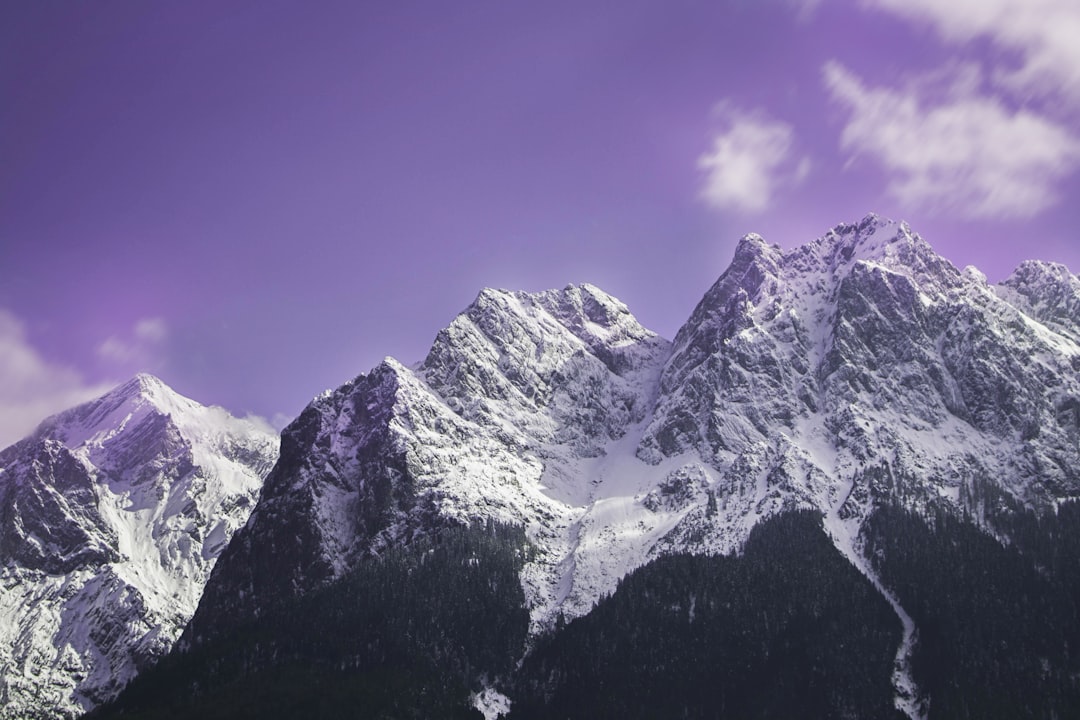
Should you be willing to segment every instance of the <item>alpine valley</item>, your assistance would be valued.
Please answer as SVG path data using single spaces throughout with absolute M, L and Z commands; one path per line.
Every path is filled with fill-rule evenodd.
M 254 425 L 196 405 L 144 375 L 97 401 L 46 421 L 33 436 L 0 453 L 0 582 L 0 678 L 6 717 L 66 717 L 94 706 L 93 718 L 907 718 L 1063 718 L 1080 716 L 1080 280 L 1061 265 L 1029 261 L 996 286 L 973 268 L 958 270 L 905 225 L 870 216 L 786 251 L 752 234 L 742 239 L 730 264 L 670 343 L 640 325 L 622 303 L 589 284 L 540 293 L 486 290 L 438 336 L 426 358 L 410 367 L 391 359 L 315 400 L 283 431 L 279 447 Z

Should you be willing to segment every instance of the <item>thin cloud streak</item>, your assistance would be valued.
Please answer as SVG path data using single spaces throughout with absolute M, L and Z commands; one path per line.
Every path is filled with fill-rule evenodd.
M 1021 54 L 1020 67 L 996 69 L 995 76 L 1001 86 L 1021 95 L 1033 94 L 1048 98 L 1061 92 L 1074 106 L 1080 106 L 1080 17 L 1080 4 L 1073 0 L 953 0 L 947 3 L 936 0 L 864 0 L 865 5 L 892 13 L 911 21 L 929 23 L 946 41 L 962 43 L 981 37 L 987 37 L 1000 47 Z
M 968 219 L 1030 218 L 1060 201 L 1057 185 L 1080 166 L 1080 141 L 1062 126 L 1029 110 L 1010 110 L 999 98 L 978 94 L 969 74 L 953 84 L 949 96 L 932 103 L 920 96 L 918 82 L 906 89 L 870 88 L 838 62 L 830 61 L 823 66 L 823 81 L 834 102 L 849 110 L 850 117 L 840 136 L 840 146 L 855 157 L 866 156 L 877 162 L 889 175 L 888 192 L 908 208 L 936 212 L 953 212 Z

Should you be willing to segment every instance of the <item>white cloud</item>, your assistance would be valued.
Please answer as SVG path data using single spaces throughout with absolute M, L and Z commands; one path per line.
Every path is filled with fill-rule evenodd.
M 15 315 L 0 307 L 0 448 L 5 447 L 27 435 L 47 416 L 94 398 L 108 391 L 113 384 L 88 385 L 74 369 L 49 363 L 29 344 L 23 324 Z
M 868 88 L 856 76 L 836 62 L 829 62 L 823 68 L 824 82 L 833 99 L 851 112 L 841 137 L 841 146 L 856 155 L 870 156 L 890 174 L 889 191 L 906 206 L 928 210 L 950 210 L 970 218 L 1031 217 L 1059 200 L 1056 184 L 1080 166 L 1080 141 L 1065 128 L 1028 110 L 1010 110 L 997 98 L 977 94 L 978 83 L 969 70 L 958 73 L 941 100 L 927 103 L 918 82 L 904 89 Z
M 1000 70 L 995 74 L 1002 86 L 1023 94 L 1050 96 L 1060 93 L 1080 105 L 1080 3 L 1076 0 L 907 0 L 863 0 L 865 5 L 888 11 L 912 21 L 928 23 L 947 41 L 961 43 L 981 37 L 988 38 L 999 47 L 1019 54 L 1019 66 Z
M 809 158 L 793 158 L 794 134 L 791 126 L 758 113 L 749 114 L 722 108 L 721 113 L 726 121 L 726 130 L 714 138 L 712 150 L 699 157 L 698 165 L 706 174 L 702 197 L 714 207 L 752 212 L 760 212 L 768 208 L 777 189 L 783 186 L 801 182 L 810 170 Z
M 110 336 L 97 347 L 98 357 L 111 364 L 123 366 L 127 369 L 146 371 L 158 370 L 161 363 L 162 346 L 168 337 L 168 327 L 162 318 L 147 318 L 138 321 L 134 326 L 129 338 Z
M 137 322 L 134 329 L 134 334 L 137 339 L 144 342 L 153 343 L 158 343 L 162 342 L 167 338 L 168 332 L 167 327 L 163 319 L 159 318 L 148 318 Z

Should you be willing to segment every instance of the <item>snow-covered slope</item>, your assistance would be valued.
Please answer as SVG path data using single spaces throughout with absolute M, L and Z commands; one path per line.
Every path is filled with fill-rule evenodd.
M 236 419 L 220 408 L 203 406 L 177 394 L 151 375 L 140 375 L 101 398 L 47 419 L 32 435 L 0 453 L 0 718 L 74 716 L 115 694 L 146 661 L 168 652 L 194 611 L 211 568 L 237 528 L 244 524 L 258 497 L 262 479 L 276 459 L 278 440 L 271 430 L 253 421 Z
M 486 290 L 437 337 L 426 359 L 411 369 L 389 358 L 370 373 L 316 399 L 282 435 L 282 453 L 251 520 L 223 555 L 186 637 L 196 643 L 272 600 L 307 590 L 346 573 L 358 558 L 448 523 L 491 519 L 524 526 L 537 552 L 521 574 L 535 630 L 586 612 L 629 571 L 658 555 L 678 551 L 725 553 L 738 550 L 756 522 L 789 508 L 817 508 L 837 546 L 880 587 L 905 623 L 905 641 L 897 656 L 897 703 L 913 718 L 923 713 L 907 667 L 914 629 L 904 610 L 873 576 L 859 543 L 861 524 L 876 505 L 894 501 L 916 510 L 938 505 L 980 512 L 980 484 L 991 483 L 1035 510 L 1080 493 L 1080 358 L 1077 279 L 1060 266 L 1025 264 L 1003 285 L 991 287 L 976 269 L 959 271 L 906 226 L 870 215 L 857 224 L 839 226 L 817 241 L 785 251 L 752 234 L 742 240 L 731 263 L 671 344 L 642 327 L 621 303 L 588 284 L 539 294 Z

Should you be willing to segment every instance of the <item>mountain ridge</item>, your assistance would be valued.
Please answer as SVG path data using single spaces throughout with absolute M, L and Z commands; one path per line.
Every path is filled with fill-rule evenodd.
M 891 665 L 892 706 L 909 719 L 930 717 L 935 701 L 927 692 L 952 692 L 924 675 L 918 624 L 936 616 L 911 588 L 906 565 L 873 549 L 899 546 L 880 529 L 909 524 L 923 532 L 962 533 L 939 519 L 944 513 L 1009 547 L 1042 548 L 1036 527 L 1080 495 L 1080 281 L 1064 267 L 1030 261 L 996 286 L 975 269 L 958 270 L 905 224 L 870 215 L 787 251 L 752 233 L 738 242 L 733 259 L 670 342 L 641 326 L 624 304 L 588 283 L 537 293 L 486 289 L 436 337 L 426 357 L 410 367 L 388 357 L 373 369 L 317 397 L 282 431 L 280 454 L 244 527 L 225 546 L 172 658 L 202 657 L 238 627 L 256 628 L 332 596 L 357 577 L 385 577 L 387 557 L 409 568 L 448 538 L 524 534 L 485 560 L 467 550 L 446 562 L 491 562 L 517 573 L 529 620 L 523 654 L 622 590 L 622 579 L 666 556 L 737 556 L 754 530 L 791 514 L 820 519 L 820 529 L 892 612 L 902 631 Z M 472 684 L 476 707 L 493 719 L 522 680 L 482 673 L 453 680 Z M 1021 561 L 981 549 L 1004 567 Z M 240 663 L 265 662 L 264 647 Z M 684 610 L 692 622 L 696 595 Z M 926 647 L 943 647 L 932 634 Z M 769 552 L 784 552 L 772 539 Z
M 990 286 L 978 272 L 958 270 L 906 225 L 870 215 L 802 246 L 783 251 L 751 233 L 738 244 L 733 261 L 670 343 L 642 328 L 622 304 L 588 285 L 538 293 L 486 290 L 437 336 L 426 359 L 411 369 L 390 358 L 373 371 L 318 399 L 284 433 L 284 443 L 306 463 L 304 473 L 280 470 L 263 497 L 287 530 L 259 510 L 225 556 L 185 637 L 196 644 L 228 624 L 239 597 L 251 613 L 263 597 L 294 594 L 338 576 L 365 555 L 425 534 L 445 523 L 499 522 L 525 527 L 537 553 L 521 572 L 535 635 L 587 612 L 632 569 L 669 552 L 732 553 L 760 521 L 794 508 L 820 511 L 835 545 L 884 593 L 905 626 L 905 641 L 896 658 L 898 702 L 912 718 L 924 715 L 907 666 L 915 632 L 911 620 L 862 555 L 861 524 L 883 503 L 973 511 L 974 486 L 991 478 L 1020 503 L 1045 510 L 1080 491 L 1075 402 L 1080 385 L 1072 370 L 1078 352 L 1067 312 L 1075 277 L 1042 265 L 1028 266 L 1011 285 Z M 297 537 L 296 518 L 312 518 L 320 533 L 307 552 L 337 566 L 310 578 L 302 569 L 317 562 L 287 555 L 288 586 L 228 579 L 256 564 L 271 537 Z M 1016 295 L 1064 328 L 1061 333 L 1008 302 Z M 285 486 L 306 499 L 291 506 Z

